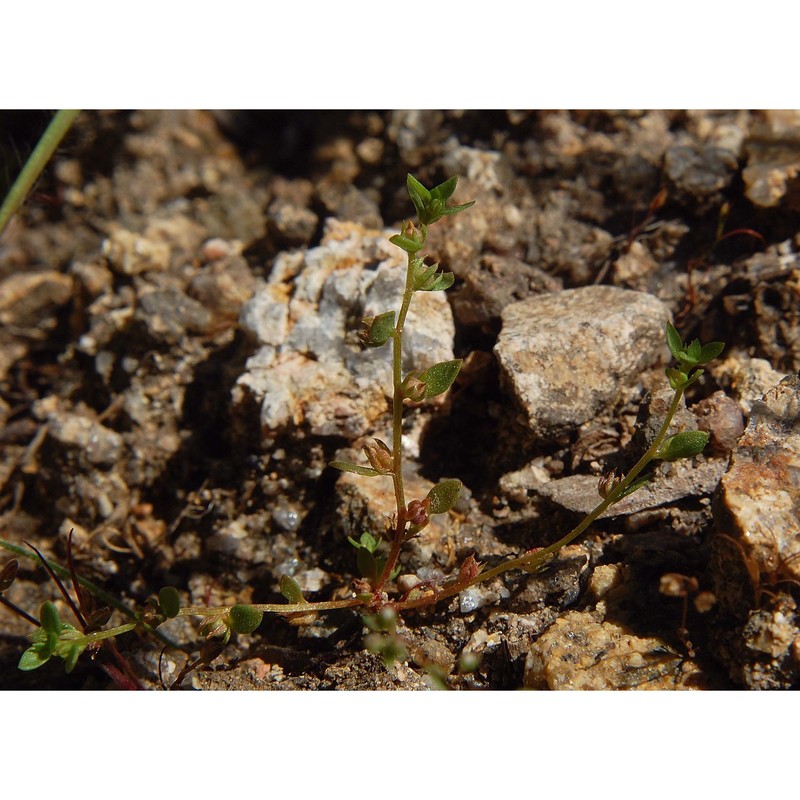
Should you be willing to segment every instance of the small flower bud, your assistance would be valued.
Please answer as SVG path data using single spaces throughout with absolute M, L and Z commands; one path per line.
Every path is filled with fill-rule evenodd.
M 483 567 L 483 565 L 475 559 L 474 555 L 470 554 L 462 563 L 459 569 L 458 583 L 465 583 L 473 579 L 479 575 Z
M 598 481 L 598 493 L 603 499 L 607 498 L 620 482 L 621 478 L 618 474 L 616 470 L 611 470 L 602 474 Z
M 412 500 L 409 504 L 405 516 L 406 521 L 411 524 L 411 532 L 416 533 L 429 524 L 430 521 L 428 511 L 430 502 L 427 497 L 425 500 Z
M 213 615 L 215 616 L 206 617 L 199 627 L 199 635 L 209 638 L 224 636 L 229 632 L 229 627 L 225 618 L 221 615 Z
M 407 221 L 402 231 L 402 235 L 406 238 L 420 245 L 420 249 L 424 244 L 424 237 L 421 231 L 414 225 L 413 221 Z
M 365 445 L 363 449 L 372 468 L 382 475 L 387 475 L 392 473 L 394 469 L 392 452 L 384 442 L 376 438 Z
M 418 372 L 413 371 L 408 374 L 401 384 L 401 389 L 403 397 L 415 402 L 420 402 L 425 399 L 426 391 L 426 383 L 420 379 Z
M 394 332 L 395 316 L 395 311 L 389 311 L 374 317 L 369 317 L 362 319 L 361 327 L 358 333 L 360 341 L 366 346 L 371 347 L 379 347 L 386 343 Z

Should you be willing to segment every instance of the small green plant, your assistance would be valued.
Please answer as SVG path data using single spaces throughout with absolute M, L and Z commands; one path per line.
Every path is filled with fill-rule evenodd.
M 3 569 L 0 590 L 2 603 L 38 627 L 18 666 L 22 669 L 36 669 L 54 656 L 64 659 L 68 672 L 82 653 L 112 642 L 115 637 L 134 630 L 162 636 L 157 628 L 171 619 L 184 616 L 201 617 L 200 633 L 207 638 L 198 658 L 187 663 L 173 685 L 178 685 L 192 669 L 215 658 L 234 633 L 249 634 L 257 630 L 265 614 L 278 614 L 297 626 L 312 623 L 320 612 L 347 608 L 360 609 L 371 632 L 366 644 L 388 662 L 405 652 L 396 630 L 396 619 L 401 612 L 438 603 L 476 584 L 513 570 L 536 572 L 544 569 L 561 549 L 578 538 L 607 509 L 651 480 L 645 471 L 652 462 L 691 458 L 704 450 L 709 434 L 695 430 L 668 435 L 685 390 L 703 374 L 703 366 L 723 352 L 722 342 L 685 344 L 671 322 L 666 325 L 666 341 L 677 365 L 665 371 L 674 394 L 663 424 L 647 450 L 625 476 L 607 473 L 599 481 L 600 503 L 574 528 L 548 547 L 534 548 L 487 569 L 470 553 L 448 579 L 434 583 L 420 582 L 401 591 L 392 585 L 399 572 L 399 558 L 404 544 L 427 526 L 432 515 L 449 513 L 458 500 L 462 486 L 457 478 L 443 478 L 422 498 L 407 499 L 403 479 L 402 427 L 404 407 L 445 393 L 453 384 L 461 366 L 460 358 L 435 364 L 426 369 L 402 373 L 402 356 L 407 315 L 415 292 L 444 291 L 454 283 L 453 273 L 439 271 L 439 264 L 428 264 L 422 254 L 430 226 L 445 217 L 468 209 L 473 203 L 447 206 L 458 185 L 456 176 L 429 190 L 410 174 L 406 185 L 418 219 L 405 222 L 400 233 L 389 239 L 407 254 L 405 287 L 398 311 L 390 310 L 363 321 L 359 336 L 364 346 L 377 348 L 392 343 L 392 445 L 375 438 L 363 447 L 367 464 L 333 461 L 331 467 L 366 478 L 391 479 L 396 505 L 389 530 L 363 532 L 358 540 L 351 537 L 360 577 L 354 581 L 351 598 L 317 602 L 306 601 L 295 579 L 283 575 L 279 590 L 287 602 L 270 604 L 239 604 L 221 607 L 181 606 L 178 590 L 167 586 L 140 608 L 128 609 L 76 575 L 68 546 L 69 570 L 36 555 L 58 586 L 81 625 L 79 629 L 61 621 L 53 603 L 43 604 L 36 619 L 1 596 L 16 576 L 16 563 Z M 113 607 L 128 615 L 129 621 L 112 628 L 103 629 Z M 58 570 L 70 576 L 80 604 L 74 604 L 57 576 Z M 90 602 L 92 594 L 107 604 L 100 616 Z M 24 549 L 0 540 L 0 544 L 18 555 L 29 555 Z

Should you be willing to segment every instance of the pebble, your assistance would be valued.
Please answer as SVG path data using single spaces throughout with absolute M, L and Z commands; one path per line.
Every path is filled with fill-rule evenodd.
M 796 187 L 800 168 L 800 156 L 798 128 L 800 121 L 800 111 L 766 111 L 764 124 L 756 127 L 745 145 L 749 161 L 741 173 L 746 187 L 745 194 L 755 205 L 768 208 L 777 206 L 790 192 L 790 188 Z M 794 199 L 793 206 L 798 203 Z
M 117 229 L 102 243 L 102 252 L 106 257 L 111 268 L 117 273 L 129 276 L 136 275 L 153 270 L 164 271 L 168 269 L 170 263 L 171 247 L 165 242 L 152 239 L 125 229 Z
M 524 672 L 524 684 L 525 688 L 560 690 L 617 690 L 628 689 L 651 690 L 696 688 L 689 685 L 687 678 L 693 671 L 684 669 L 684 659 L 662 640 L 656 637 L 637 636 L 621 625 L 603 618 L 599 611 L 571 611 L 563 614 L 531 647 L 526 658 Z
M 715 517 L 719 531 L 734 539 L 741 549 L 735 547 L 723 548 L 727 558 L 721 558 L 716 565 L 714 577 L 718 596 L 729 605 L 735 605 L 729 559 L 752 561 L 765 580 L 777 570 L 782 579 L 800 580 L 800 558 L 789 559 L 800 551 L 800 531 L 797 526 L 800 515 L 800 374 L 791 374 L 753 404 L 749 422 L 732 454 L 728 470 L 722 478 L 715 508 Z M 752 596 L 753 587 L 747 584 L 737 587 L 748 597 Z
M 268 282 L 258 286 L 253 297 L 242 306 L 238 325 L 262 347 L 249 361 L 234 390 L 234 405 L 251 398 L 261 404 L 261 430 L 275 432 L 301 426 L 320 436 L 342 436 L 352 439 L 370 432 L 387 410 L 391 389 L 391 347 L 364 349 L 356 337 L 359 319 L 399 308 L 405 280 L 403 252 L 387 241 L 392 232 L 371 230 L 359 224 L 329 220 L 321 246 L 300 251 L 301 261 L 282 259 L 275 266 Z M 415 295 L 407 318 L 403 369 L 425 369 L 435 363 L 453 359 L 454 324 L 451 309 L 443 292 L 420 292 Z
M 591 286 L 535 297 L 510 305 L 502 313 L 503 326 L 494 350 L 507 386 L 519 405 L 529 428 L 536 438 L 545 439 L 574 429 L 612 407 L 623 388 L 635 386 L 642 371 L 662 361 L 665 353 L 664 328 L 671 312 L 654 296 L 608 286 Z
M 120 460 L 124 446 L 123 438 L 116 432 L 85 415 L 56 408 L 48 411 L 47 404 L 37 407 L 37 417 L 44 411 L 50 439 L 66 448 L 79 450 L 91 465 L 110 468 Z
M 723 192 L 730 184 L 738 168 L 737 158 L 729 150 L 710 145 L 693 145 L 689 146 L 674 146 L 667 150 L 664 157 L 664 169 L 667 180 L 671 184 L 672 194 L 678 196 L 683 195 L 691 198 L 695 206 L 702 210 L 720 204 Z
M 133 316 L 144 324 L 154 339 L 168 343 L 174 343 L 187 333 L 206 334 L 213 329 L 213 316 L 208 309 L 175 287 L 168 287 L 140 293 L 139 306 Z
M 38 322 L 41 316 L 67 303 L 72 295 L 73 282 L 70 277 L 55 271 L 43 271 L 14 274 L 0 281 L 0 324 L 14 326 Z

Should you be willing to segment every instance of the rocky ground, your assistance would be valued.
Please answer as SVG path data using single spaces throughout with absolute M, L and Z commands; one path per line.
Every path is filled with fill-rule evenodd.
M 255 634 L 237 637 L 218 658 L 187 676 L 182 686 L 206 689 L 797 688 L 800 683 L 800 384 L 800 114 L 793 112 L 89 112 L 82 114 L 30 201 L 0 243 L 0 538 L 30 543 L 61 563 L 71 529 L 77 570 L 125 603 L 141 603 L 164 584 L 179 587 L 185 605 L 280 601 L 280 576 L 291 574 L 310 600 L 346 596 L 357 565 L 347 537 L 383 530 L 392 506 L 390 487 L 327 468 L 330 459 L 357 459 L 366 436 L 390 437 L 388 349 L 363 351 L 355 334 L 361 317 L 397 308 L 404 255 L 387 240 L 413 212 L 404 187 L 409 170 L 428 186 L 458 174 L 455 202 L 477 201 L 474 207 L 431 228 L 429 252 L 457 277 L 451 291 L 416 296 L 408 324 L 407 370 L 458 356 L 466 362 L 453 390 L 406 413 L 407 483 L 422 495 L 441 476 L 461 478 L 466 491 L 455 510 L 408 544 L 402 573 L 435 581 L 472 554 L 485 564 L 556 540 L 597 503 L 597 479 L 607 468 L 632 464 L 665 411 L 665 321 L 671 318 L 685 339 L 724 340 L 728 348 L 691 390 L 677 423 L 713 434 L 704 455 L 660 469 L 653 484 L 616 506 L 540 574 L 508 574 L 431 609 L 406 613 L 398 628 L 407 655 L 390 666 L 365 648 L 363 619 L 349 611 L 332 612 L 306 627 L 267 617 Z M 70 676 L 55 659 L 34 673 L 15 669 L 31 624 L 0 607 L 0 674 L 5 688 L 104 688 L 113 684 L 98 664 L 83 656 Z M 173 682 L 202 637 L 187 620 L 164 628 L 180 649 L 128 635 L 117 644 L 144 688 Z M 43 571 L 24 559 L 6 598 L 32 613 L 58 592 Z

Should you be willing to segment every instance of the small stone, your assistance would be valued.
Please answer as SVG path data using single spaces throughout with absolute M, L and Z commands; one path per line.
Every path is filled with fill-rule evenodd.
M 143 322 L 154 339 L 171 343 L 176 342 L 187 333 L 206 334 L 213 329 L 213 318 L 210 311 L 174 286 L 141 293 L 140 304 L 134 315 L 136 319 Z
M 282 243 L 288 246 L 296 246 L 309 244 L 319 225 L 319 217 L 310 209 L 278 198 L 270 206 L 268 210 L 268 222 L 277 234 Z
M 289 289 L 283 284 L 264 284 L 257 288 L 254 294 L 241 308 L 239 322 L 241 329 L 255 339 L 259 344 L 277 347 L 282 344 L 288 335 L 289 325 Z
M 195 201 L 195 210 L 198 220 L 206 229 L 211 238 L 220 238 L 228 240 L 238 240 L 245 249 L 266 235 L 266 218 L 262 208 L 258 201 L 246 192 L 236 192 L 228 194 L 214 194 L 209 200 L 203 199 Z
M 662 360 L 665 349 L 663 330 L 670 315 L 668 308 L 654 296 L 607 286 L 592 286 L 531 298 L 511 305 L 502 312 L 503 326 L 494 350 L 506 383 L 519 404 L 533 435 L 542 440 L 572 430 L 608 409 L 616 402 L 623 387 L 635 386 L 642 371 Z
M 89 297 L 94 298 L 102 294 L 111 290 L 113 285 L 113 276 L 110 270 L 102 263 L 89 261 L 87 262 L 74 262 L 70 268 L 70 272 L 80 283 Z
M 736 541 L 741 549 L 734 547 L 725 548 L 726 557 L 716 565 L 714 577 L 717 595 L 729 601 L 733 590 L 729 559 L 753 562 L 761 575 L 768 576 L 778 571 L 777 578 L 800 581 L 800 558 L 792 558 L 800 549 L 800 533 L 797 522 L 800 517 L 800 375 L 793 373 L 753 404 L 749 423 L 733 452 L 728 470 L 721 480 L 715 511 L 718 529 Z M 753 586 L 747 584 L 738 588 L 747 597 L 752 597 Z
M 131 276 L 154 270 L 163 271 L 169 267 L 171 251 L 169 244 L 123 229 L 117 229 L 102 243 L 102 252 L 108 259 L 110 266 L 115 272 L 125 275 Z
M 326 181 L 320 184 L 318 188 L 318 194 L 323 204 L 330 213 L 338 219 L 356 222 L 369 228 L 378 229 L 383 228 L 383 222 L 377 202 L 365 193 L 351 184 L 344 184 L 336 182 Z M 310 223 L 310 217 L 305 224 Z M 314 224 L 316 228 L 316 214 Z
M 203 259 L 207 262 L 219 261 L 241 255 L 243 249 L 242 243 L 236 240 L 226 240 L 219 237 L 210 239 L 204 243 L 201 252 Z
M 765 112 L 766 119 L 762 125 L 756 127 L 745 145 L 748 156 L 748 164 L 741 173 L 746 187 L 745 195 L 756 205 L 768 208 L 776 206 L 788 195 L 791 207 L 798 208 L 797 196 L 798 176 L 800 176 L 800 158 L 798 126 L 800 119 L 800 112 L 790 110 Z
M 458 321 L 464 325 L 481 325 L 496 324 L 499 320 L 503 309 L 512 303 L 525 299 L 530 296 L 563 290 L 563 281 L 551 276 L 542 269 L 518 259 L 489 253 L 478 261 L 469 260 L 458 275 L 464 282 L 463 288 L 453 294 L 453 308 Z
M 589 579 L 588 589 L 595 600 L 601 600 L 612 590 L 624 582 L 624 569 L 622 565 L 618 564 L 601 565 L 595 567 Z
M 690 460 L 680 460 L 670 464 L 668 474 L 658 473 L 653 480 L 605 510 L 598 518 L 601 519 L 634 514 L 644 510 L 672 504 L 686 497 L 709 496 L 715 491 L 728 463 L 723 458 L 694 463 Z M 571 511 L 581 514 L 587 514 L 599 504 L 601 498 L 598 492 L 598 477 L 578 474 L 556 479 L 543 481 L 518 473 L 517 481 L 518 485 Z
M 80 414 L 58 410 L 47 415 L 48 435 L 62 446 L 79 450 L 89 463 L 103 467 L 110 467 L 119 461 L 124 447 L 123 440 L 120 435 L 88 417 Z
M 684 659 L 662 640 L 654 637 L 641 637 L 631 633 L 623 626 L 602 618 L 598 612 L 571 611 L 563 614 L 530 648 L 525 663 L 524 686 L 528 688 L 561 690 L 682 689 L 691 688 L 687 679 L 693 674 L 682 669 Z
M 664 157 L 664 169 L 667 179 L 672 185 L 673 194 L 687 196 L 698 209 L 709 208 L 720 203 L 723 192 L 730 184 L 738 168 L 738 163 L 734 155 L 728 150 L 713 146 L 702 145 L 676 146 L 667 150 Z
M 713 449 L 721 453 L 731 453 L 744 430 L 744 418 L 737 402 L 726 396 L 724 392 L 719 391 L 695 404 L 691 410 L 696 415 L 698 422 L 698 428 L 711 434 L 710 444 Z
M 237 320 L 243 304 L 253 296 L 256 285 L 256 281 L 245 259 L 241 255 L 217 260 L 208 265 L 197 275 L 192 280 L 186 293 L 207 308 L 219 319 L 229 321 Z
M 745 354 L 738 352 L 717 363 L 712 361 L 711 370 L 714 377 L 730 384 L 732 394 L 738 403 L 739 407 L 744 414 L 749 416 L 753 404 L 761 399 L 765 393 L 787 376 L 785 372 L 776 371 L 767 360 L 758 358 L 751 358 Z
M 0 282 L 0 325 L 18 326 L 31 323 L 36 324 L 42 317 L 68 302 L 72 295 L 73 282 L 69 276 L 53 271 L 30 272 L 11 275 Z
M 261 426 L 265 433 L 302 425 L 316 435 L 354 438 L 366 434 L 387 410 L 392 384 L 390 347 L 366 350 L 356 341 L 357 320 L 400 307 L 405 277 L 402 252 L 388 241 L 390 232 L 372 231 L 360 225 L 330 219 L 321 245 L 302 252 L 300 262 L 278 259 L 268 284 L 263 284 L 242 308 L 239 325 L 264 347 L 248 364 L 234 391 L 234 403 L 242 403 L 248 395 L 261 405 Z M 437 362 L 453 360 L 454 324 L 451 309 L 443 292 L 418 292 L 407 316 L 407 333 L 404 344 L 404 370 L 424 369 Z

